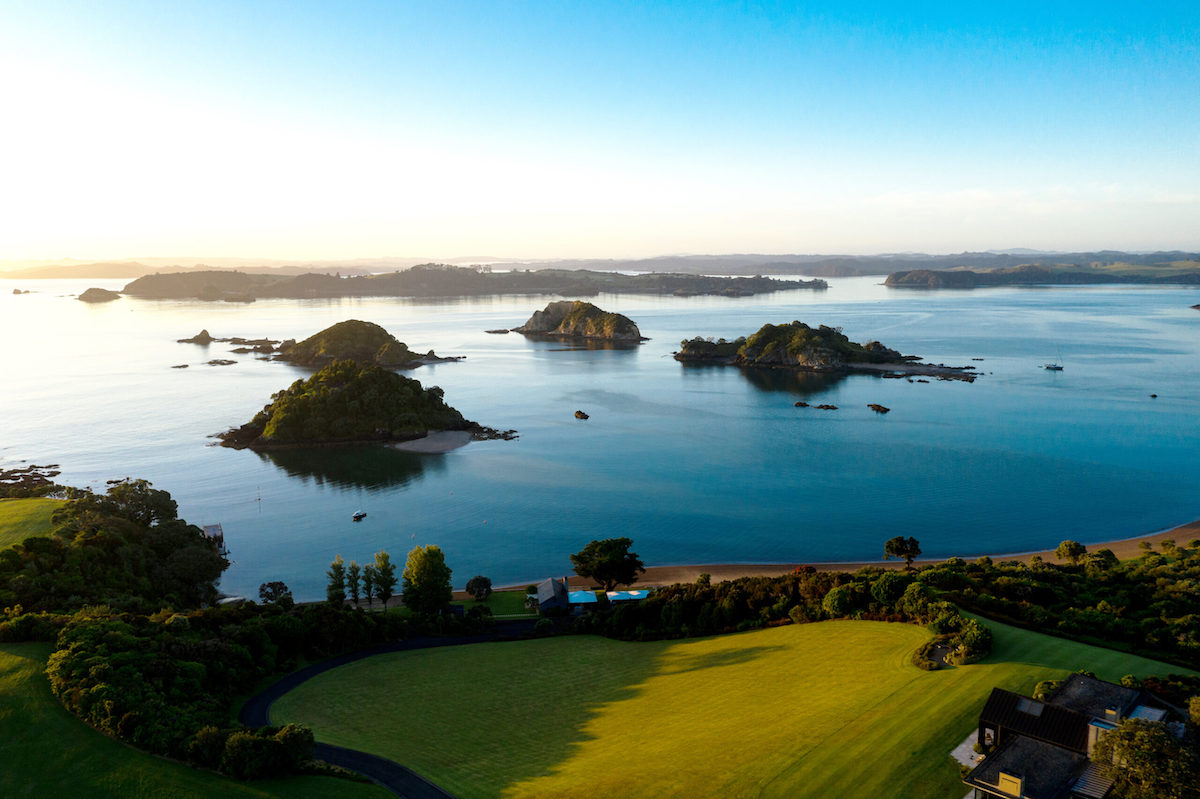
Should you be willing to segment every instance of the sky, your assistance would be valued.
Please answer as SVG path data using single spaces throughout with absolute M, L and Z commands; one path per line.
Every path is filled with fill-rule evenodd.
M 440 2 L 164 2 L 0 0 L 0 260 L 172 256 L 232 256 L 311 260 L 392 256 L 531 258 L 636 257 L 684 253 L 815 253 L 950 252 L 1021 247 L 1056 250 L 1200 250 L 1200 3 L 966 3 Z

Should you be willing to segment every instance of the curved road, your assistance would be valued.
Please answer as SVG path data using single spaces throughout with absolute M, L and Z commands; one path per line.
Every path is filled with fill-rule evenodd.
M 448 637 L 417 637 L 331 658 L 289 674 L 245 702 L 239 714 L 239 721 L 250 728 L 270 725 L 270 708 L 275 700 L 314 676 L 342 665 L 379 654 L 435 647 L 509 640 L 533 630 L 535 619 L 510 621 L 497 621 L 493 632 L 473 635 Z M 359 773 L 405 799 L 455 799 L 453 795 L 407 768 L 391 760 L 360 751 L 317 742 L 314 748 L 315 758 Z

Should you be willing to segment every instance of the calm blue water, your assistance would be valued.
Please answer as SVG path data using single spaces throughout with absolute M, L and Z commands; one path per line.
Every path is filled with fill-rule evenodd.
M 221 583 L 226 592 L 254 595 L 260 582 L 282 578 L 305 600 L 323 596 L 324 571 L 335 554 L 362 562 L 384 548 L 400 561 L 415 543 L 441 545 L 459 587 L 477 572 L 505 584 L 570 572 L 569 555 L 593 538 L 628 535 L 647 564 L 875 559 L 891 535 L 914 535 L 930 557 L 1038 549 L 1068 538 L 1092 542 L 1156 531 L 1200 516 L 1200 315 L 1196 290 L 1156 288 L 994 289 L 969 292 L 898 292 L 879 287 L 880 278 L 832 279 L 830 290 L 736 299 L 601 295 L 596 304 L 631 316 L 652 340 L 633 350 L 582 349 L 482 331 L 519 324 L 553 297 L 493 298 L 432 303 L 397 300 L 262 301 L 249 305 L 132 300 L 90 306 L 67 297 L 93 284 L 119 289 L 125 281 L 0 281 L 0 329 L 4 366 L 0 394 L 0 465 L 58 462 L 66 482 L 102 489 L 107 478 L 141 476 L 172 493 L 189 522 L 223 524 L 234 562 Z M 216 336 L 299 338 L 349 317 L 380 323 L 415 349 L 468 356 L 464 362 L 421 367 L 411 375 L 445 389 L 447 401 L 476 422 L 520 431 L 519 441 L 475 443 L 445 455 L 412 455 L 373 447 L 261 455 L 211 446 L 210 435 L 247 420 L 275 392 L 307 372 L 210 347 L 174 343 L 204 327 Z M 853 340 L 872 339 L 937 362 L 975 365 L 987 375 L 973 384 L 886 380 L 861 375 L 833 381 L 731 369 L 684 367 L 670 358 L 680 339 L 698 334 L 732 337 L 790 319 L 842 327 Z M 841 405 L 836 413 L 794 408 L 797 399 Z M 1056 374 L 1038 368 L 1060 352 L 1067 369 Z M 873 401 L 894 409 L 881 417 L 864 407 Z M 202 365 L 223 357 L 238 359 L 232 367 Z M 370 514 L 360 525 L 349 520 L 359 507 Z M 592 415 L 586 423 L 572 418 L 577 408 Z M 13 297 L 13 286 L 37 292 Z

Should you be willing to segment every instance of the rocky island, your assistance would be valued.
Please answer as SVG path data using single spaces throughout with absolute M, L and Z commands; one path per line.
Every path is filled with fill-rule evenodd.
M 458 411 L 444 402 L 442 389 L 436 387 L 424 388 L 420 382 L 375 365 L 367 365 L 345 360 L 331 363 L 312 375 L 273 395 L 270 402 L 247 423 L 218 435 L 223 446 L 257 449 L 376 442 L 401 442 L 421 438 L 435 431 L 464 431 L 479 439 L 516 437 L 513 431 L 501 433 L 465 419 Z
M 121 293 L 95 287 L 91 287 L 81 293 L 77 298 L 80 301 L 91 303 L 97 303 L 108 302 L 120 299 Z
M 378 324 L 356 320 L 348 320 L 333 325 L 299 342 L 283 341 L 276 349 L 276 359 L 303 366 L 319 367 L 337 360 L 354 360 L 361 364 L 373 364 L 388 368 L 412 368 L 426 363 L 460 360 L 454 357 L 440 357 L 431 350 L 424 354 L 415 353 Z
M 581 301 L 559 301 L 549 303 L 542 311 L 535 311 L 525 324 L 511 330 L 525 335 L 570 338 L 595 339 L 624 342 L 639 342 L 647 339 L 641 335 L 637 325 L 624 315 L 604 311 L 593 304 Z
M 681 350 L 674 355 L 675 359 L 685 363 L 728 365 L 747 367 L 761 367 L 813 372 L 840 373 L 871 373 L 886 377 L 921 375 L 935 376 L 941 379 L 973 382 L 976 376 L 971 366 L 957 367 L 919 363 L 919 356 L 907 356 L 876 341 L 861 344 L 852 342 L 838 329 L 822 325 L 814 329 L 798 320 L 787 324 L 766 324 L 750 337 L 741 337 L 732 341 L 699 337 L 681 342 Z
M 122 294 L 149 299 L 182 299 L 247 301 L 257 298 L 325 298 L 367 296 L 444 297 L 520 294 L 548 294 L 594 296 L 600 292 L 735 296 L 743 296 L 784 290 L 828 288 L 824 280 L 785 280 L 766 277 L 717 277 L 674 273 L 624 274 L 591 270 L 544 269 L 495 272 L 484 266 L 464 267 L 430 263 L 383 274 L 346 277 L 314 273 L 298 275 L 254 274 L 231 270 L 212 270 L 145 275 L 125 285 Z

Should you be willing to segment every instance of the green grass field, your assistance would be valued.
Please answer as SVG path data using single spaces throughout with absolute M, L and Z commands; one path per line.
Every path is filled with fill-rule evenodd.
M 522 591 L 494 591 L 484 602 L 480 603 L 473 599 L 459 600 L 452 604 L 461 605 L 468 609 L 478 604 L 483 604 L 490 609 L 494 617 L 515 616 L 531 616 L 537 614 L 525 608 L 526 593 Z
M 52 695 L 43 670 L 51 648 L 48 644 L 0 644 L 0 797 L 118 797 L 174 799 L 178 797 L 323 799 L 332 796 L 348 799 L 382 799 L 392 795 L 378 787 L 327 777 L 303 777 L 248 783 L 242 783 L 137 751 L 98 733 L 69 714 Z
M 41 498 L 31 499 L 0 499 L 0 548 L 4 548 L 20 542 L 29 536 L 47 535 L 51 532 L 50 516 L 55 509 L 61 506 L 61 501 Z
M 969 734 L 993 685 L 1026 692 L 1038 681 L 1085 667 L 1104 678 L 1183 671 L 1164 664 L 993 623 L 994 655 L 980 664 L 926 673 L 910 665 L 910 654 L 929 634 L 916 626 L 874 622 L 836 621 L 676 642 L 629 643 L 584 636 L 434 649 L 377 656 L 327 672 L 282 698 L 274 707 L 274 722 L 297 721 L 312 725 L 318 739 L 383 755 L 404 763 L 462 797 L 618 796 L 623 797 L 753 796 L 924 797 L 959 799 L 965 792 L 949 752 Z

